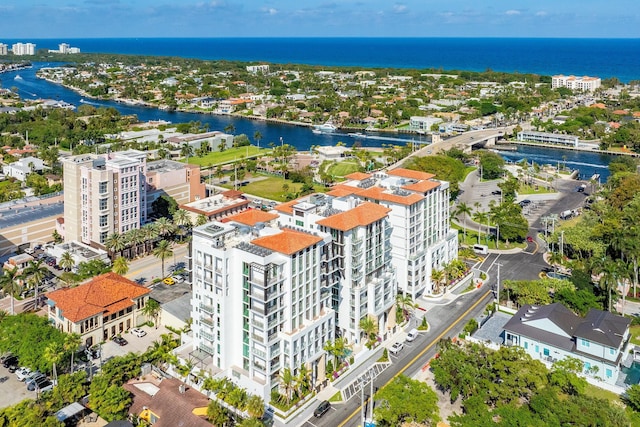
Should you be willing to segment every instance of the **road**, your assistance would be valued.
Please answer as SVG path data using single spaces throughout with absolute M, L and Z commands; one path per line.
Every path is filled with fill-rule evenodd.
M 132 261 L 129 267 L 129 272 L 124 276 L 130 279 L 142 283 L 150 284 L 154 278 L 162 277 L 163 274 L 161 261 L 153 255 L 149 255 Z M 173 267 L 177 264 L 183 263 L 186 268 L 186 257 L 188 249 L 188 244 L 173 245 L 173 256 L 165 260 L 165 276 L 169 274 Z
M 428 361 L 435 356 L 438 341 L 442 338 L 448 338 L 456 336 L 470 318 L 479 316 L 493 297 L 487 283 L 482 289 L 461 296 L 451 304 L 442 306 L 434 305 L 426 314 L 430 327 L 429 331 L 421 335 L 411 343 L 406 342 L 405 347 L 397 357 L 390 354 L 392 363 L 390 367 L 380 373 L 374 380 L 374 392 L 392 380 L 395 376 L 402 374 L 413 376 L 424 368 Z M 320 419 L 311 418 L 304 422 L 303 426 L 310 427 L 329 426 L 354 427 L 362 424 L 360 415 L 361 407 L 360 396 L 357 392 L 348 402 L 333 404 L 331 410 Z M 369 385 L 365 385 L 365 399 L 368 398 Z M 365 365 L 364 370 L 368 369 Z

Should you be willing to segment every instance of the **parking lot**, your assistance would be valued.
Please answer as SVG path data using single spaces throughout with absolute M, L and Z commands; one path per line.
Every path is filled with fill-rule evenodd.
M 0 383 L 0 407 L 2 408 L 14 405 L 27 398 L 36 399 L 36 391 L 28 391 L 25 383 L 19 381 L 14 373 L 10 373 L 7 368 L 4 368 L 0 363 L 0 379 L 5 378 L 7 379 Z
M 102 344 L 102 361 L 103 363 L 115 356 L 121 356 L 130 352 L 139 353 L 145 352 L 154 341 L 160 340 L 161 334 L 173 333 L 163 326 L 158 326 L 158 328 L 146 326 L 138 327 L 147 333 L 144 337 L 137 337 L 132 334 L 127 332 L 122 334 L 122 336 L 128 343 L 122 347 L 113 341 L 108 341 Z M 98 364 L 99 360 L 95 360 L 94 363 Z

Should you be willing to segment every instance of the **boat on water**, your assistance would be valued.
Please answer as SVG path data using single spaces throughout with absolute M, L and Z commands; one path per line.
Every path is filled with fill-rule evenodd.
M 357 133 L 348 133 L 348 136 L 356 138 L 367 138 L 367 135 L 363 133 L 359 132 L 355 132 Z
M 330 118 L 328 121 L 321 125 L 315 125 L 313 131 L 315 133 L 332 133 L 337 131 L 338 129 L 334 124 Z
M 23 79 L 19 74 L 15 76 L 14 79 L 15 80 L 23 80 Z

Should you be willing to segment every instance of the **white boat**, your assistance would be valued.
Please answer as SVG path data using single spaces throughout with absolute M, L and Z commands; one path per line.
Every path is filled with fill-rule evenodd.
M 15 76 L 14 79 L 15 80 L 21 80 L 23 79 L 19 74 Z
M 315 125 L 314 127 L 314 131 L 317 131 L 321 133 L 331 133 L 336 132 L 338 128 L 334 125 L 331 119 L 328 120 L 328 121 L 321 125 Z
M 348 133 L 348 136 L 356 138 L 367 138 L 367 135 L 363 133 L 359 132 L 355 132 L 357 133 Z

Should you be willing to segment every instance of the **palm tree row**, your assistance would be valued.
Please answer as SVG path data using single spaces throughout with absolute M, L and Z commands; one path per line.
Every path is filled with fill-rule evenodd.
M 35 306 L 37 309 L 38 299 L 38 289 L 49 271 L 41 260 L 32 260 L 25 269 L 21 271 L 16 266 L 12 269 L 3 269 L 0 279 L 0 289 L 10 296 L 10 315 L 15 314 L 14 300 L 16 296 L 20 295 L 25 288 L 30 288 L 34 289 Z
M 117 258 L 117 255 L 124 256 L 128 258 L 134 258 L 142 254 L 148 254 L 153 250 L 155 242 L 178 234 L 183 239 L 193 226 L 189 213 L 183 209 L 178 209 L 173 215 L 173 220 L 163 217 L 152 223 L 147 224 L 138 229 L 134 229 L 122 234 L 116 232 L 106 237 L 104 244 L 113 259 Z M 196 225 L 202 225 L 206 223 L 208 219 L 204 215 L 200 215 L 196 221 Z
M 284 393 L 285 404 L 289 405 L 293 399 L 294 395 L 300 398 L 304 397 L 311 389 L 310 370 L 303 364 L 298 370 L 297 376 L 296 374 L 295 376 L 289 367 L 282 369 L 280 373 L 280 387 Z

